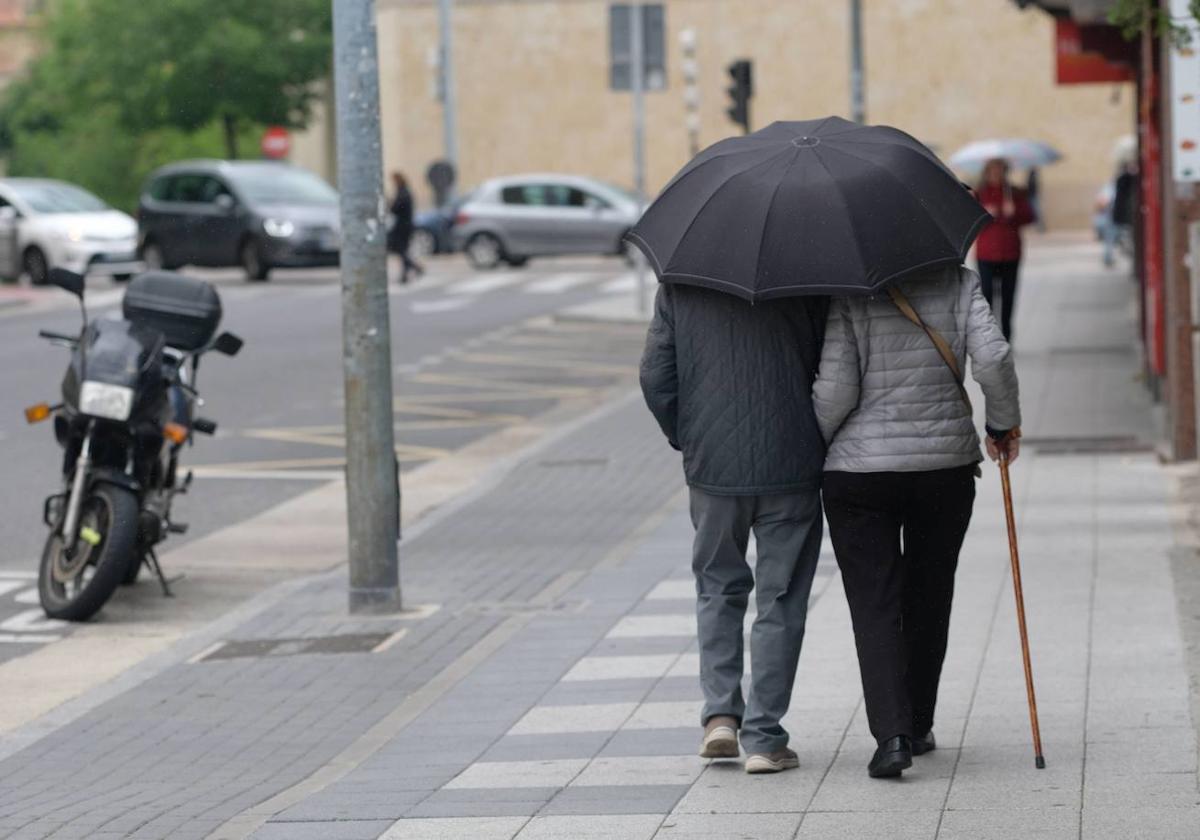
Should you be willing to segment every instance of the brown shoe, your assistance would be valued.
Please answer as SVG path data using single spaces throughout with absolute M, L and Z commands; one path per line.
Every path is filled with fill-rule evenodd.
M 705 726 L 705 733 L 699 753 L 700 757 L 709 759 L 728 758 L 736 758 L 740 755 L 737 737 L 738 720 L 730 716 L 722 716 L 718 715 L 709 719 Z
M 751 754 L 747 759 L 745 765 L 745 771 L 750 774 L 765 774 L 776 773 L 790 769 L 795 769 L 799 767 L 798 755 L 792 750 L 787 748 L 768 754 Z

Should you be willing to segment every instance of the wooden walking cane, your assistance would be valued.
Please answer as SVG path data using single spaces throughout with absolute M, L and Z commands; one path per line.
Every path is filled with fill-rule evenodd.
M 1020 568 L 1017 536 L 1010 479 L 1007 449 L 1000 449 L 999 465 L 1002 484 L 1009 542 L 1014 591 L 1028 700 L 1033 741 L 1035 752 L 1035 765 L 1037 769 L 1044 769 L 1046 765 L 1043 754 L 1033 679 Z

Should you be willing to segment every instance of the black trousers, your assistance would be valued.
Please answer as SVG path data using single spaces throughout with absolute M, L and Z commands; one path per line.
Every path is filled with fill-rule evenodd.
M 975 494 L 975 466 L 933 471 L 864 473 L 826 472 L 823 491 L 825 509 L 852 619 L 869 724 L 872 734 L 880 741 L 899 735 L 922 736 L 933 727 L 938 687 L 946 650 L 955 574 L 960 550 L 970 520 Z
M 1000 306 L 1000 325 L 1005 338 L 1012 342 L 1012 321 L 1015 310 L 1019 265 L 1019 261 L 989 261 L 979 260 L 978 265 L 982 292 L 995 312 L 996 307 L 994 295 L 998 284 L 1001 297 Z

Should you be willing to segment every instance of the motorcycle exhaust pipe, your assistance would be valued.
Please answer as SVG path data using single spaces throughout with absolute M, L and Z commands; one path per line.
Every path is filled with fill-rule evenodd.
M 80 453 L 77 459 L 70 495 L 67 501 L 67 506 L 63 528 L 64 552 L 68 559 L 73 555 L 78 537 L 79 521 L 86 489 L 86 485 L 91 466 L 90 447 L 92 436 L 92 429 L 90 424 L 83 440 Z

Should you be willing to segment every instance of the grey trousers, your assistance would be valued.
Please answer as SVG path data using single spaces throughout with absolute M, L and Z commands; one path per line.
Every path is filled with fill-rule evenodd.
M 788 735 L 780 720 L 788 710 L 805 628 L 808 601 L 819 556 L 823 526 L 819 491 L 771 496 L 716 496 L 694 488 L 690 492 L 691 515 L 695 530 L 693 569 L 696 581 L 701 683 L 705 701 L 701 722 L 722 714 L 741 720 L 741 743 L 748 753 L 770 753 L 787 747 Z M 755 591 L 757 614 L 750 635 L 752 672 L 747 701 L 742 696 L 744 619 L 751 590 Z M 753 573 L 745 558 L 751 529 L 756 536 L 758 555 Z

